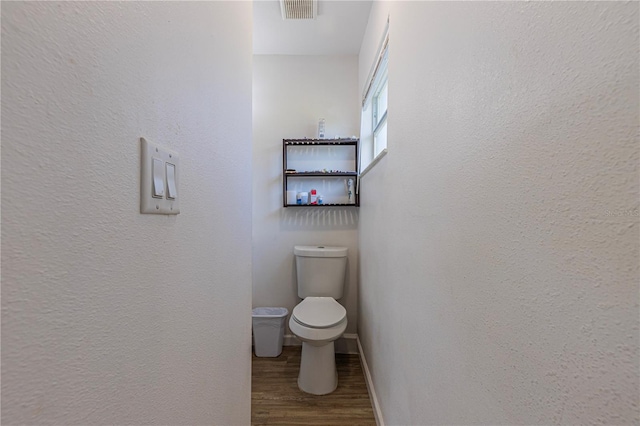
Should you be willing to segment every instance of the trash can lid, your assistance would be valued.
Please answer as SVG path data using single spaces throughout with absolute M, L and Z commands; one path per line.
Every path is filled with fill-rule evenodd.
M 257 307 L 252 310 L 252 317 L 256 318 L 276 318 L 285 317 L 288 313 L 288 309 L 281 307 Z

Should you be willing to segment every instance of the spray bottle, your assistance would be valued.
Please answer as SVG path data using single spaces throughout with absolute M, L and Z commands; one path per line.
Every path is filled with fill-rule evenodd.
M 348 179 L 347 182 L 348 203 L 349 204 L 353 204 L 355 203 L 354 184 L 354 180 L 352 179 Z
M 318 139 L 324 139 L 325 137 L 325 120 L 324 118 L 320 118 L 319 120 L 318 127 Z

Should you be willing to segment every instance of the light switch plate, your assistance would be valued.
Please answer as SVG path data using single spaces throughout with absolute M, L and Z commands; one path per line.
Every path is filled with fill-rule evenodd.
M 171 215 L 180 213 L 179 203 L 180 195 L 179 177 L 180 173 L 180 164 L 178 155 L 173 151 L 163 148 L 152 143 L 144 138 L 140 138 L 141 155 L 140 206 L 140 212 L 144 214 L 160 214 Z M 162 176 L 164 184 L 164 189 L 162 197 L 154 197 L 154 186 L 153 165 L 154 159 L 163 161 Z M 168 199 L 166 168 L 167 163 L 174 165 L 175 179 L 175 192 L 173 187 L 171 188 L 175 195 L 175 199 Z

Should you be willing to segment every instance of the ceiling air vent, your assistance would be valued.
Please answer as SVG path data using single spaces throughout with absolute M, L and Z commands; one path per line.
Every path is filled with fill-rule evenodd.
M 300 19 L 315 19 L 317 15 L 317 0 L 280 0 L 281 11 L 283 20 Z

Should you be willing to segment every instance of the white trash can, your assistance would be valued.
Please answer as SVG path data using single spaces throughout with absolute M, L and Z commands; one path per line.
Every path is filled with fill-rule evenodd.
M 254 341 L 255 355 L 258 357 L 276 357 L 280 355 L 282 351 L 285 326 L 286 319 L 288 312 L 287 308 L 273 307 L 259 307 L 252 310 L 252 320 Z

